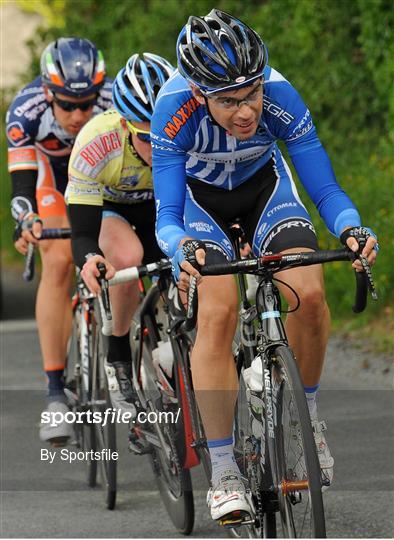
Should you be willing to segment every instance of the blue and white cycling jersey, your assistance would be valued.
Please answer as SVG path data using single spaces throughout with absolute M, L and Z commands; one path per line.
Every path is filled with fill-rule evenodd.
M 246 140 L 238 140 L 217 124 L 213 123 L 205 107 L 196 101 L 186 80 L 177 71 L 167 82 L 160 91 L 156 104 L 151 126 L 152 137 L 154 186 L 158 212 L 157 221 L 157 234 L 159 245 L 167 255 L 173 256 L 181 239 L 186 236 L 183 218 L 187 176 L 226 190 L 232 190 L 247 181 L 274 156 L 281 156 L 276 140 L 284 140 L 299 177 L 330 231 L 338 237 L 345 226 L 360 226 L 360 217 L 353 203 L 338 185 L 328 157 L 318 137 L 309 111 L 294 87 L 278 72 L 267 65 L 264 72 L 264 102 L 262 114 L 256 134 Z

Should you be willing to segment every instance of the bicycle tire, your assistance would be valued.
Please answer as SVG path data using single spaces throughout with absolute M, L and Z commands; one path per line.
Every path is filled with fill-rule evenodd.
M 105 350 L 104 337 L 101 331 L 101 319 L 98 307 L 99 306 L 95 305 L 94 316 L 92 327 L 94 327 L 93 334 L 93 368 L 92 372 L 94 379 L 92 393 L 92 408 L 93 412 L 98 411 L 103 417 L 107 409 L 112 409 L 104 366 Z M 117 460 L 109 458 L 110 459 L 100 459 L 101 486 L 104 491 L 104 498 L 106 506 L 108 510 L 112 510 L 116 507 L 117 485 Z M 95 430 L 96 446 L 97 451 L 108 450 L 110 455 L 117 451 L 116 424 L 108 419 L 105 425 L 98 423 L 92 424 Z
M 95 431 L 93 426 L 87 426 L 84 424 L 82 425 L 83 435 L 82 433 L 83 441 L 83 451 L 90 453 L 90 451 L 95 452 L 97 449 L 97 444 Z M 86 478 L 88 486 L 92 488 L 95 488 L 97 484 L 97 473 L 98 469 L 96 460 L 90 459 L 88 456 L 86 459 Z
M 82 327 L 81 320 L 82 314 L 81 309 L 81 305 L 77 304 L 74 310 L 74 314 L 68 359 L 68 367 L 74 366 L 76 400 L 75 409 L 79 412 L 86 412 L 88 408 L 87 404 L 90 400 L 91 392 L 91 379 L 90 375 L 91 369 L 91 356 L 89 359 L 89 365 L 87 368 L 89 373 L 88 380 L 88 384 L 82 372 L 84 368 L 81 355 L 81 331 L 88 332 L 85 337 L 87 345 L 86 350 L 92 351 L 91 346 L 92 335 L 89 331 L 89 327 Z M 85 422 L 84 423 L 75 425 L 75 431 L 77 443 L 77 447 L 81 448 L 84 452 L 96 451 L 96 440 L 94 426 Z M 86 481 L 88 486 L 92 488 L 96 487 L 97 483 L 97 461 L 88 458 L 85 460 L 86 466 Z
M 190 535 L 194 526 L 194 503 L 190 471 L 184 468 L 180 456 L 184 439 L 183 421 L 178 424 L 169 424 L 164 426 L 163 433 L 165 439 L 171 450 L 169 460 L 164 448 L 154 447 L 150 458 L 151 464 L 162 501 L 173 524 L 182 535 Z M 160 335 L 160 329 L 156 327 L 156 321 L 154 316 L 146 315 L 144 321 L 148 331 L 144 338 L 144 350 L 143 361 L 148 362 L 152 365 L 152 351 L 157 345 L 156 337 Z M 166 411 L 162 399 L 151 400 L 156 413 Z M 154 372 L 148 368 L 144 370 L 147 378 Z
M 239 367 L 239 390 L 238 397 L 235 409 L 234 426 L 234 447 L 236 459 L 242 474 L 248 481 L 256 513 L 255 518 L 255 523 L 250 525 L 245 525 L 227 530 L 228 535 L 233 538 L 276 538 L 277 534 L 276 519 L 275 511 L 272 511 L 267 507 L 272 505 L 270 492 L 264 493 L 262 483 L 262 478 L 263 474 L 262 469 L 256 466 L 255 474 L 252 474 L 252 465 L 248 461 L 248 455 L 251 455 L 248 441 L 257 440 L 254 436 L 252 431 L 249 406 L 246 396 L 246 388 L 242 372 L 243 368 Z M 267 475 L 269 465 L 267 451 L 265 453 L 265 466 Z M 260 462 L 261 456 L 261 451 L 259 450 L 259 459 L 255 461 Z M 242 366 L 243 362 L 237 358 L 237 362 Z
M 279 346 L 270 352 L 271 409 L 272 413 L 271 420 L 274 424 L 275 438 L 269 438 L 271 467 L 274 475 L 274 483 L 278 491 L 279 512 L 283 535 L 290 538 L 326 538 L 324 510 L 321 488 L 321 472 L 308 409 L 304 391 L 295 357 L 289 347 Z M 266 423 L 270 422 L 268 414 L 266 401 Z
M 100 468 L 102 487 L 104 491 L 104 498 L 106 506 L 108 510 L 114 510 L 116 505 L 117 489 L 117 464 L 116 460 L 110 459 L 100 459 L 101 469 Z M 100 424 L 96 424 L 96 438 L 98 442 L 97 449 L 98 451 L 107 450 L 112 454 L 117 451 L 116 432 L 116 427 L 114 423 L 109 421 L 105 427 L 100 426 Z M 103 413 L 105 412 L 106 408 L 100 408 L 99 410 Z M 111 405 L 109 401 L 109 408 Z
M 211 481 L 212 471 L 211 461 L 206 441 L 205 433 L 196 398 L 193 391 L 191 371 L 190 370 L 190 353 L 193 346 L 193 340 L 190 332 L 187 334 L 183 334 L 172 338 L 172 347 L 174 355 L 174 365 L 178 367 L 176 378 L 176 384 L 177 396 L 182 396 L 180 381 L 182 377 L 185 395 L 186 407 L 187 405 L 194 440 L 200 442 L 199 446 L 194 448 L 203 467 L 205 475 L 209 483 Z M 183 452 L 186 455 L 186 444 L 185 437 L 182 438 Z M 183 419 L 183 411 L 182 413 L 182 421 Z

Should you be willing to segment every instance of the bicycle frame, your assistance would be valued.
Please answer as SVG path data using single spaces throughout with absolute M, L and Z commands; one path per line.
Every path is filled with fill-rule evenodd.
M 77 291 L 72 299 L 73 313 L 79 326 L 78 330 L 79 338 L 79 360 L 81 361 L 74 366 L 74 374 L 77 384 L 81 390 L 86 389 L 90 387 L 90 378 L 92 375 L 90 372 L 90 359 L 92 356 L 91 323 L 94 309 L 93 301 L 93 297 L 86 289 L 83 282 L 79 281 L 77 285 Z M 91 396 L 84 396 L 84 407 L 88 404 Z M 77 310 L 80 310 L 79 319 L 76 314 Z M 84 383 L 81 386 L 81 377 Z
M 268 352 L 271 348 L 281 345 L 288 346 L 285 330 L 280 314 L 281 310 L 281 301 L 278 289 L 272 282 L 272 273 L 266 271 L 262 275 L 256 294 L 256 305 L 251 305 L 247 297 L 244 274 L 237 274 L 241 299 L 239 312 L 240 328 L 240 349 L 237 356 L 237 370 L 240 381 L 240 393 L 244 382 L 242 378 L 243 369 L 248 369 L 255 358 L 260 357 L 262 364 L 263 383 L 262 387 L 263 405 L 266 412 L 259 449 L 261 457 L 260 463 L 262 475 L 258 479 L 260 483 L 261 499 L 260 503 L 266 514 L 279 511 L 273 472 L 276 468 L 272 461 L 273 451 L 274 425 L 275 412 L 273 408 L 272 393 L 270 378 L 270 358 Z M 240 455 L 243 448 L 242 440 L 236 438 L 245 435 L 238 424 L 238 415 L 235 415 L 235 430 L 234 451 L 244 462 L 244 467 L 249 465 L 245 461 L 252 459 L 255 454 L 255 448 L 251 447 L 252 453 L 249 457 Z M 233 234 L 233 246 L 237 257 L 240 258 L 239 234 L 236 229 Z M 257 520 L 262 519 L 261 515 L 257 515 Z M 255 323 L 256 319 L 258 323 L 256 330 Z M 240 407 L 240 396 L 237 403 Z
M 168 292 L 171 281 L 170 276 L 163 273 L 157 282 L 153 284 L 144 297 L 140 309 L 138 317 L 139 323 L 138 334 L 139 332 L 139 344 L 137 357 L 133 363 L 133 378 L 135 386 L 144 408 L 149 407 L 149 401 L 142 387 L 143 347 L 143 339 L 140 337 L 147 334 L 153 344 L 157 344 L 160 339 L 157 327 L 151 323 L 156 318 L 155 309 L 161 297 L 164 302 L 164 308 L 170 320 L 169 336 L 173 347 L 175 348 L 174 333 L 179 324 L 184 319 L 177 320 L 171 317 L 168 305 Z M 182 465 L 184 469 L 188 469 L 199 464 L 199 458 L 193 447 L 196 438 L 194 435 L 195 431 L 193 417 L 191 413 L 189 395 L 190 397 L 190 380 L 187 374 L 188 366 L 181 364 L 176 360 L 182 357 L 174 351 L 174 369 L 176 372 L 178 405 L 182 408 L 184 429 L 185 449 L 185 454 Z M 165 444 L 161 436 L 160 429 L 156 428 L 158 439 L 155 440 L 156 444 Z M 157 389 L 156 399 L 161 399 L 161 394 Z M 155 369 L 151 365 L 150 369 Z

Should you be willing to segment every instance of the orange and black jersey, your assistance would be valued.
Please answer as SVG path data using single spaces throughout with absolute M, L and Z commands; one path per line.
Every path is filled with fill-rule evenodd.
M 10 173 L 21 171 L 38 171 L 37 151 L 42 152 L 48 157 L 57 182 L 57 189 L 64 193 L 67 183 L 67 171 L 69 158 L 74 143 L 75 137 L 64 131 L 57 122 L 54 116 L 51 104 L 46 100 L 42 85 L 41 77 L 37 77 L 34 81 L 23 88 L 15 97 L 7 113 L 6 122 L 6 132 L 8 143 L 8 169 Z M 93 110 L 93 116 L 111 107 L 112 103 L 112 81 L 107 78 L 104 85 L 100 90 L 97 102 Z

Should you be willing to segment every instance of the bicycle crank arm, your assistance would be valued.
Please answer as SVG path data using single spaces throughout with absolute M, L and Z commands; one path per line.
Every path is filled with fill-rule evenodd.
M 143 455 L 152 453 L 154 447 L 146 439 L 140 436 L 140 432 L 138 429 L 138 434 L 135 429 L 129 433 L 128 442 L 128 450 L 136 455 Z
M 170 459 L 171 450 L 169 446 L 164 440 L 160 440 L 160 437 L 150 432 L 140 428 L 139 430 L 139 434 L 145 438 L 147 442 L 158 448 L 162 448 L 165 451 L 167 459 Z

